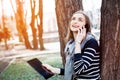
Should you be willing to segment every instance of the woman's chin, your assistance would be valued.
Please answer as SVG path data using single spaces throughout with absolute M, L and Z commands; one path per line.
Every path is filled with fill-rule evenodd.
M 71 31 L 75 32 L 79 31 L 77 29 L 72 29 Z

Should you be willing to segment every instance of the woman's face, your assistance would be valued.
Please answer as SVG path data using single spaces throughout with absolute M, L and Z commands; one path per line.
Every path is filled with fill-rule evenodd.
M 83 27 L 85 27 L 86 22 L 85 17 L 83 14 L 77 13 L 73 15 L 71 19 L 70 26 L 70 30 L 74 32 L 79 31 L 77 30 Z

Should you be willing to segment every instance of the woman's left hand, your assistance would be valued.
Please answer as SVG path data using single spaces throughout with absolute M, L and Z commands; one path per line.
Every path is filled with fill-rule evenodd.
M 86 34 L 86 28 L 84 27 L 80 28 L 82 29 L 78 29 L 78 33 L 76 37 L 76 40 L 75 41 L 79 43 L 81 43 L 84 38 L 85 38 Z

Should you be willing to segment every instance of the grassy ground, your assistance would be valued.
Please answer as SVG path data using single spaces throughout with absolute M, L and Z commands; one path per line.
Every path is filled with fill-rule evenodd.
M 62 63 L 61 58 L 59 54 L 60 53 L 55 53 L 53 54 L 43 54 L 30 57 L 16 59 L 11 65 L 0 74 L 0 80 L 44 80 L 46 79 L 42 79 L 44 78 L 36 72 L 32 67 L 28 65 L 26 61 L 33 58 L 37 58 L 39 59 L 44 63 L 50 64 L 51 65 L 55 67 L 60 67 L 60 68 L 62 67 Z M 63 80 L 63 76 L 58 75 L 54 75 L 54 76 L 48 79 L 49 80 Z

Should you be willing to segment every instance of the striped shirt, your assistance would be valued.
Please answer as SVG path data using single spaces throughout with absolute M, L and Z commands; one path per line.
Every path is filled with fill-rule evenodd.
M 92 80 L 90 79 L 96 80 L 100 80 L 100 55 L 98 51 L 98 44 L 96 40 L 92 38 L 93 39 L 91 39 L 88 41 L 86 43 L 81 53 L 78 53 L 74 54 L 74 66 L 73 67 L 74 71 L 74 75 L 75 75 L 77 79 L 86 79 L 90 80 L 88 79 Z

